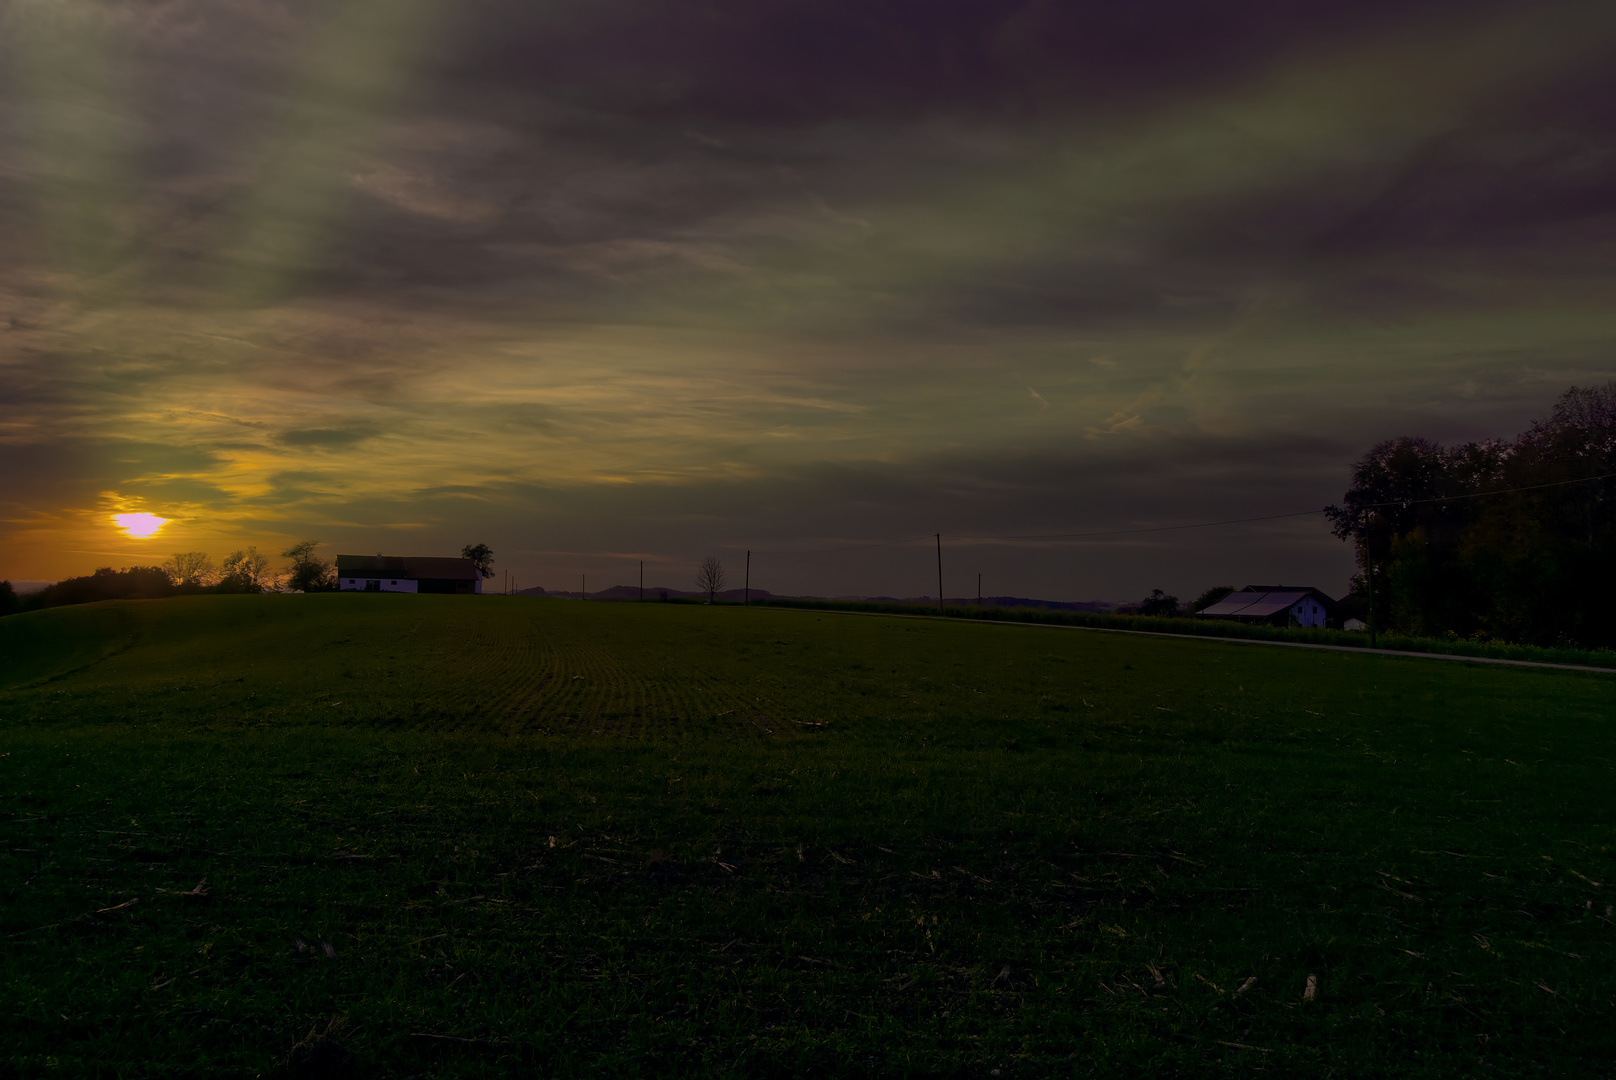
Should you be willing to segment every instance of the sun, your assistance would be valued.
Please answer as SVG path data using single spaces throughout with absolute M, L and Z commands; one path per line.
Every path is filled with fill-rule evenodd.
M 113 521 L 128 535 L 135 538 L 148 538 L 154 536 L 170 520 L 148 513 L 126 513 L 113 515 Z

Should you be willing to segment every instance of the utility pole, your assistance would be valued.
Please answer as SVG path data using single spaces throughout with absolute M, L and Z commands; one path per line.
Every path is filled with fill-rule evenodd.
M 978 576 L 977 602 L 980 607 L 982 604 L 982 575 L 979 571 Z
M 940 532 L 936 536 L 937 564 L 939 588 L 939 610 L 940 614 L 945 614 L 943 594 L 943 576 L 940 541 Z
M 580 600 L 586 600 L 587 598 L 586 575 L 581 573 L 581 583 Z
M 1375 612 L 1374 568 L 1372 551 L 1366 535 L 1366 543 L 1365 547 L 1369 596 L 1369 629 L 1371 648 L 1377 647 L 1377 630 Z
M 644 599 L 644 578 L 643 559 L 639 564 L 639 602 L 643 603 Z
M 743 596 L 743 606 L 749 606 L 749 581 L 750 559 L 751 551 L 747 550 L 746 554 L 745 573 Z

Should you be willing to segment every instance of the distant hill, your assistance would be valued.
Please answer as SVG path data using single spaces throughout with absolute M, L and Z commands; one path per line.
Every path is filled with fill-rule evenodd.
M 636 601 L 640 599 L 640 590 L 638 586 L 617 585 L 601 590 L 590 590 L 585 598 L 592 601 Z M 644 599 L 650 601 L 699 597 L 705 598 L 705 592 L 657 586 L 645 586 Z M 579 591 L 545 590 L 541 586 L 520 590 L 515 594 L 520 596 L 568 599 L 580 599 Z M 715 594 L 717 599 L 727 602 L 741 602 L 746 596 L 745 590 L 738 588 L 719 591 Z M 767 599 L 774 595 L 765 590 L 755 588 L 750 590 L 750 599 L 755 600 Z
M 1093 613 L 1108 613 L 1123 605 L 1114 602 L 1098 601 L 1055 601 L 1013 596 L 983 596 L 980 602 L 982 607 L 1011 608 L 1024 608 L 1088 612 Z M 886 596 L 840 596 L 828 599 L 876 603 L 899 604 L 935 607 L 939 601 L 929 596 L 902 598 Z M 957 597 L 944 600 L 947 606 L 976 606 L 978 602 L 976 597 Z M 799 599 L 818 599 L 811 597 L 803 597 Z
M 1102 601 L 1055 601 L 1013 596 L 984 596 L 980 602 L 985 607 L 1041 609 L 1108 614 L 1120 607 L 1121 603 Z M 775 594 L 767 590 L 755 588 L 750 590 L 750 599 L 756 601 L 771 599 L 829 600 L 927 606 L 936 606 L 936 598 L 851 595 L 827 597 Z M 591 590 L 584 599 L 592 601 L 636 601 L 640 599 L 639 586 L 616 585 L 602 590 Z M 644 598 L 647 602 L 671 599 L 705 598 L 706 593 L 660 586 L 644 588 Z M 579 591 L 547 590 L 541 587 L 521 589 L 514 595 L 576 600 L 581 597 Z M 726 602 L 742 602 L 745 590 L 737 588 L 717 592 L 716 599 Z M 950 606 L 969 606 L 978 603 L 975 597 L 950 598 L 945 602 Z

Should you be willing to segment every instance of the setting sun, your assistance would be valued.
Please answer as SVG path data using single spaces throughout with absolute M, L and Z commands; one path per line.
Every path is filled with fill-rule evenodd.
M 113 515 L 113 520 L 127 535 L 137 538 L 147 538 L 155 535 L 168 520 L 149 513 L 127 513 Z

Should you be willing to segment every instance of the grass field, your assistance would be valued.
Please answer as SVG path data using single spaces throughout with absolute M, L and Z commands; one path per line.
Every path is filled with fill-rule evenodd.
M 1616 677 L 1404 658 L 804 611 L 448 597 L 341 594 L 194 598 L 60 608 L 0 620 L 0 819 L 4 820 L 0 1073 L 18 1076 L 663 1076 L 680 1075 L 1609 1077 L 1616 1073 L 1616 796 L 1611 795 Z
M 1187 636 L 1436 654 L 1565 666 L 1616 669 L 1616 650 L 1572 647 L 1548 647 L 1450 637 L 1422 638 L 1386 632 L 1373 636 L 1361 631 L 1276 626 L 1188 616 L 1162 617 L 1029 608 L 1002 608 L 950 604 L 940 612 L 936 607 L 919 603 L 778 598 L 754 602 L 764 606 L 823 611 L 843 611 L 927 617 L 938 614 L 948 618 L 1076 627 Z

